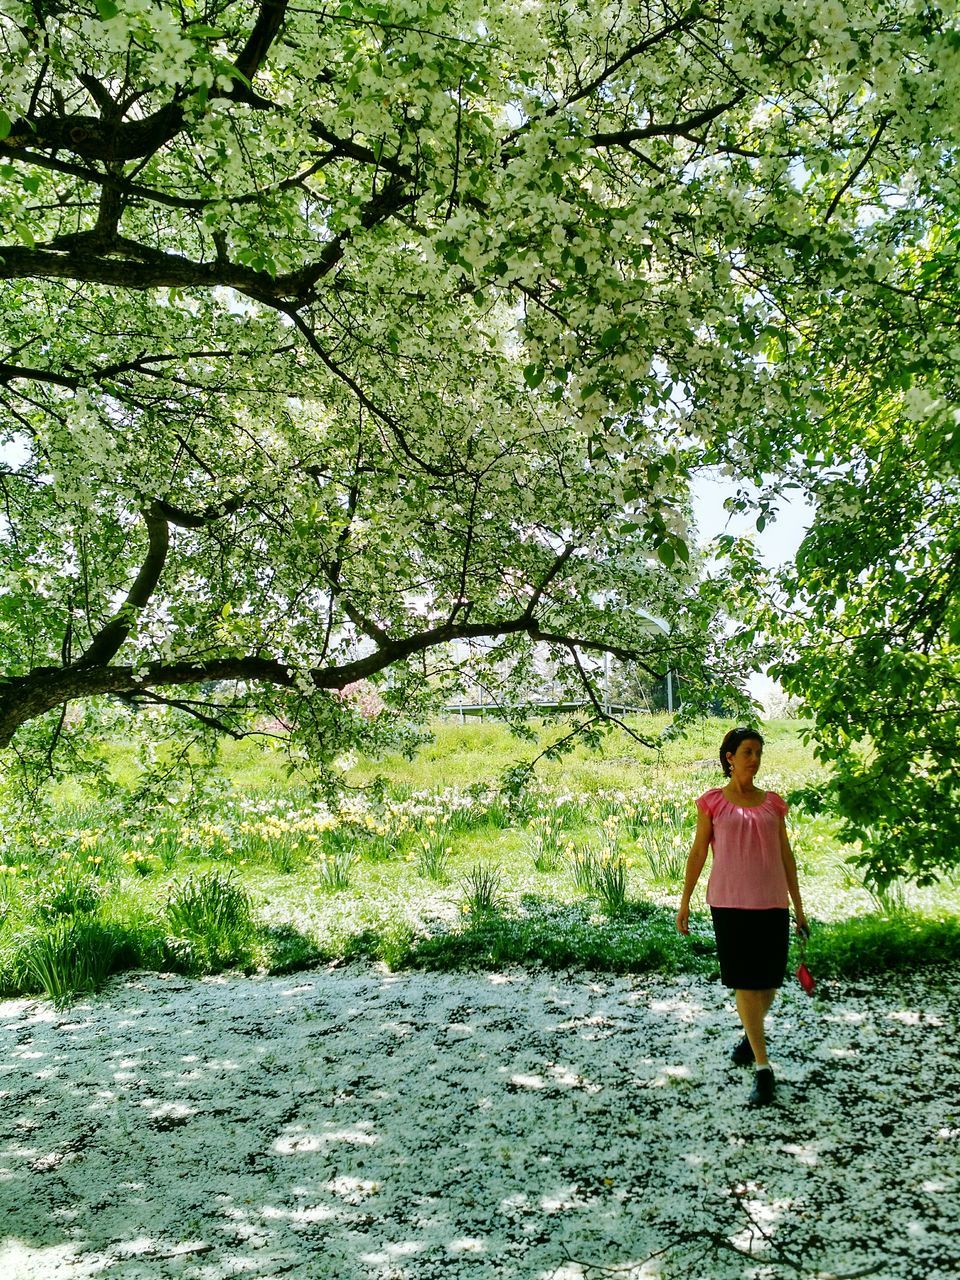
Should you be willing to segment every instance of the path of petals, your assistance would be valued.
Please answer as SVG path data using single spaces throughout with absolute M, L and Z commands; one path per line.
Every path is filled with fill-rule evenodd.
M 461 1277 L 579 1280 L 875 1275 L 884 1280 L 943 1280 L 960 1272 L 960 1059 L 956 1053 L 960 988 L 942 978 L 835 989 L 819 1002 L 787 990 L 770 1025 L 780 1101 L 761 1113 L 743 1107 L 750 1076 L 728 1064 L 734 1019 L 726 992 L 710 981 L 529 974 L 387 974 L 371 969 L 343 969 L 285 977 L 192 980 L 153 974 L 128 975 L 63 1014 L 30 1000 L 0 1003 L 0 1275 L 11 1280 L 148 1279 L 456 1280 Z

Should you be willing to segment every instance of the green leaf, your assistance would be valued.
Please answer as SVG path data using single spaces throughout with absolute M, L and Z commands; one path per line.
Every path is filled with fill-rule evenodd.
M 12 127 L 12 122 L 8 114 L 0 108 L 0 140 L 7 138 L 10 134 Z
M 102 21 L 108 21 L 117 16 L 119 11 L 118 6 L 113 0 L 95 0 L 96 8 Z
M 544 380 L 546 373 L 545 367 L 541 364 L 528 364 L 523 371 L 524 380 L 529 388 L 535 389 L 541 385 Z

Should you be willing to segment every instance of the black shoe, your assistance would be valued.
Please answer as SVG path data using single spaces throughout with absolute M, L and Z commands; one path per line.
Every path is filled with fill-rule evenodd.
M 736 1045 L 733 1050 L 731 1056 L 733 1063 L 739 1066 L 751 1065 L 755 1059 L 754 1052 L 747 1037 L 745 1035 Z
M 773 1101 L 775 1088 L 775 1079 L 771 1067 L 758 1068 L 755 1074 L 753 1086 L 748 1099 L 748 1106 L 757 1107 L 769 1104 Z

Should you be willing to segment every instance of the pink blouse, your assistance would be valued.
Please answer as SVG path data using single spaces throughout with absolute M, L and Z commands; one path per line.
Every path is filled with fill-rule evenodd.
M 760 805 L 742 806 L 731 803 L 717 788 L 706 792 L 696 800 L 698 809 L 712 818 L 713 861 L 707 888 L 706 900 L 709 906 L 748 909 L 784 908 L 789 906 L 788 888 L 780 850 L 780 819 L 789 811 L 786 803 L 776 792 L 768 791 Z

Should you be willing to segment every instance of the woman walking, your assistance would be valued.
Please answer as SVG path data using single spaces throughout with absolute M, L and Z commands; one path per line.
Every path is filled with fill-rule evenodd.
M 698 821 L 688 861 L 676 928 L 688 935 L 690 902 L 712 844 L 713 861 L 706 894 L 713 922 L 723 983 L 733 989 L 744 1035 L 732 1052 L 737 1065 L 755 1064 L 756 1072 L 748 1103 L 754 1107 L 772 1102 L 776 1083 L 766 1054 L 765 1019 L 786 973 L 789 942 L 789 899 L 793 901 L 797 932 L 805 936 L 808 930 L 799 888 L 796 865 L 785 827 L 786 804 L 776 792 L 759 790 L 753 783 L 762 760 L 763 740 L 757 731 L 741 727 L 726 733 L 720 748 L 720 762 L 728 785 L 708 791 L 697 799 Z

